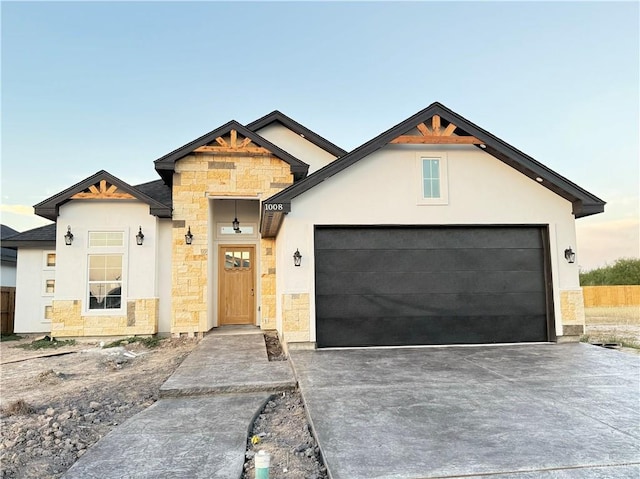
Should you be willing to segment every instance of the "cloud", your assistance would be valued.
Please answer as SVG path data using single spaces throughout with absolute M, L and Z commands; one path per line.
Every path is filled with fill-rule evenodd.
M 2 204 L 0 207 L 0 211 L 4 213 L 11 213 L 19 215 L 25 215 L 29 216 L 34 214 L 34 209 L 32 206 L 22 205 L 10 205 Z

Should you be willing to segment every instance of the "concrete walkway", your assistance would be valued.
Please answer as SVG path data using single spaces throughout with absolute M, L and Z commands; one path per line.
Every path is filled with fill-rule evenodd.
M 485 347 L 472 347 L 291 351 L 291 359 L 326 465 L 333 479 L 418 479 L 437 478 L 514 479 L 623 479 L 640 477 L 640 357 L 583 344 L 550 344 Z
M 294 389 L 296 385 L 289 362 L 268 362 L 262 331 L 256 328 L 245 330 L 231 330 L 232 334 L 213 333 L 206 336 L 161 388 L 159 401 L 113 430 L 89 449 L 67 472 L 63 477 L 67 479 L 164 478 L 239 478 L 243 470 L 247 436 L 254 418 L 274 392 Z

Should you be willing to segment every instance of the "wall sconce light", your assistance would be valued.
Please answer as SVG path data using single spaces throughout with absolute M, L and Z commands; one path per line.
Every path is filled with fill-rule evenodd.
M 185 234 L 185 242 L 187 245 L 191 245 L 192 244 L 193 236 L 190 230 L 190 226 L 189 225 L 187 234 Z
M 237 200 L 235 200 L 235 216 L 233 221 L 232 224 L 234 232 L 238 234 L 241 233 L 240 226 L 240 224 L 237 218 Z
M 64 235 L 65 245 L 69 246 L 72 244 L 74 236 L 71 232 L 71 228 L 72 227 L 68 226 L 67 231 L 68 232 Z
M 566 259 L 568 263 L 574 263 L 575 261 L 575 257 L 576 255 L 574 251 L 573 251 L 570 246 L 569 248 L 565 249 L 564 253 L 565 259 Z
M 296 249 L 296 251 L 293 255 L 294 262 L 294 266 L 299 267 L 301 264 L 302 255 L 300 253 L 298 249 Z
M 135 237 L 136 239 L 136 244 L 140 246 L 142 246 L 144 238 L 144 234 L 142 233 L 141 226 L 139 227 L 139 231 Z

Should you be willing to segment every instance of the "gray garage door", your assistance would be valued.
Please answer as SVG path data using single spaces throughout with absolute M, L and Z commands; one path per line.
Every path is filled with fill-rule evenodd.
M 452 344 L 469 344 L 546 341 L 554 339 L 548 318 L 547 289 L 550 285 L 545 274 L 546 228 L 536 227 L 317 227 L 315 233 L 316 303 L 317 347 Z

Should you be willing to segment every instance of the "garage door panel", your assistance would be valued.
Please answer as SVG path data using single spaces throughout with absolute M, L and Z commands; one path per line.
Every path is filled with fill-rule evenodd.
M 316 288 L 324 294 L 415 294 L 423 292 L 436 293 L 445 293 L 453 291 L 465 291 L 477 293 L 520 292 L 544 292 L 544 281 L 525 272 L 514 271 L 492 272 L 487 272 L 480 275 L 476 272 L 390 272 L 383 275 L 377 272 L 316 273 Z
M 373 318 L 390 316 L 422 317 L 426 315 L 445 316 L 452 316 L 456 315 L 471 316 L 476 315 L 480 310 L 486 315 L 502 316 L 507 312 L 513 315 L 520 316 L 537 315 L 545 306 L 543 298 L 527 293 L 489 294 L 478 294 L 464 293 L 456 294 L 415 294 L 393 295 L 319 295 L 316 299 L 316 312 L 319 317 L 347 318 Z
M 546 277 L 546 231 L 541 227 L 474 226 L 470 227 L 317 227 L 315 235 L 316 334 L 318 347 L 420 344 L 448 344 L 547 341 L 552 333 L 552 322 L 547 321 L 549 288 Z
M 429 235 L 425 237 L 424 230 L 417 228 L 386 228 L 382 227 L 360 228 L 324 228 L 316 230 L 316 250 L 353 249 L 373 249 L 377 250 L 394 249 L 492 249 L 529 248 L 538 249 L 542 248 L 542 235 L 531 235 L 531 228 L 496 227 L 488 228 L 464 228 L 465 235 L 452 234 L 453 227 L 429 228 Z
M 316 254 L 316 266 L 323 271 L 385 272 L 424 271 L 501 271 L 508 269 L 519 271 L 527 270 L 542 271 L 543 266 L 540 260 L 540 250 L 519 248 L 503 249 L 490 248 L 481 250 L 467 248 L 453 249 L 448 248 L 440 250 L 430 249 L 424 250 L 361 250 L 357 249 L 341 250 L 319 250 Z
M 514 343 L 513 330 L 519 331 L 518 342 L 547 342 L 547 334 L 544 325 L 545 316 L 510 316 L 460 316 L 453 321 L 448 317 L 429 316 L 417 317 L 394 317 L 377 318 L 373 321 L 369 319 L 361 318 L 346 320 L 342 318 L 324 318 L 317 328 L 317 344 L 335 347 L 347 347 L 380 346 L 380 330 L 385 332 L 384 345 L 389 346 L 416 345 L 471 344 Z

